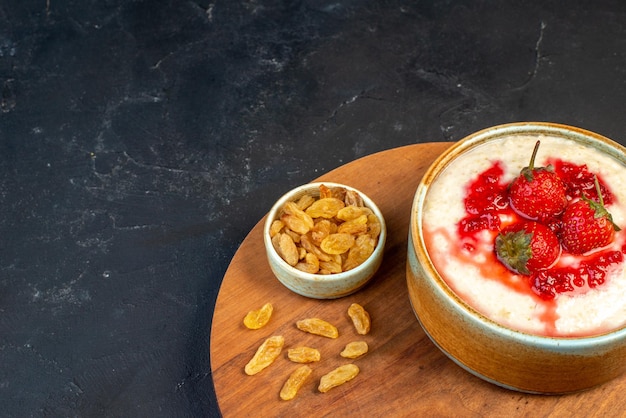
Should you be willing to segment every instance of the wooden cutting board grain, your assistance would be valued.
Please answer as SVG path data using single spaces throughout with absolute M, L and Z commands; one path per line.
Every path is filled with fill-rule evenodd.
M 593 417 L 626 417 L 626 376 L 585 392 L 559 396 L 530 395 L 504 389 L 481 380 L 460 368 L 437 349 L 422 330 L 411 308 L 406 287 L 405 268 L 409 217 L 414 193 L 423 174 L 436 157 L 449 147 L 451 143 L 427 143 L 407 146 L 374 154 L 352 162 L 330 172 L 315 180 L 344 183 L 363 191 L 379 205 L 387 223 L 388 237 L 383 264 L 373 280 L 358 293 L 336 300 L 325 301 L 305 298 L 289 291 L 274 278 L 266 259 L 262 236 L 263 219 L 252 229 L 233 258 L 223 280 L 213 316 L 210 344 L 212 374 L 219 406 L 224 417 L 275 417 L 316 416 L 359 417 L 420 416 L 439 417 L 452 416 L 475 417 L 495 416 L 554 417 L 578 416 Z M 287 349 L 304 345 L 321 350 L 322 361 L 310 364 L 313 372 L 293 401 L 282 401 L 278 395 L 283 383 L 298 364 L 290 362 L 286 356 Z M 286 339 L 283 353 L 271 366 L 254 376 L 245 375 L 244 367 L 261 343 L 271 335 L 282 335 Z M 360 373 L 355 379 L 326 393 L 317 391 L 320 377 L 337 366 L 349 362 L 359 365 Z M 296 328 L 295 321 L 309 317 L 320 317 L 336 325 L 340 335 L 336 340 L 303 333 Z M 367 336 L 360 336 L 355 332 L 347 314 L 348 306 L 354 302 L 362 304 L 372 317 L 372 330 Z M 260 330 L 247 330 L 241 321 L 249 310 L 260 308 L 266 301 L 274 304 L 274 313 L 268 325 Z M 371 349 L 362 359 L 346 360 L 338 355 L 347 342 L 365 340 Z

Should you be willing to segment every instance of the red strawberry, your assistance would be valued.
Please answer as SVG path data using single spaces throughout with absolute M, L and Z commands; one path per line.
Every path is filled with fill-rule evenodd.
M 522 169 L 519 176 L 514 179 L 510 186 L 509 193 L 509 198 L 512 208 L 522 216 L 532 220 L 545 220 L 561 214 L 567 205 L 566 186 L 559 176 L 554 172 L 552 166 L 534 168 L 534 164 L 535 158 L 541 141 L 537 141 L 532 154 L 529 166 Z
M 522 221 L 510 225 L 504 228 L 495 239 L 495 248 L 498 259 L 509 269 L 517 273 L 525 275 L 529 275 L 533 272 L 551 267 L 556 262 L 560 255 L 561 251 L 561 247 L 557 236 L 551 229 L 540 223 L 532 221 Z
M 612 216 L 606 209 L 599 188 L 597 177 L 595 180 L 599 198 L 599 202 L 592 201 L 583 195 L 581 199 L 569 205 L 562 217 L 562 229 L 561 236 L 562 244 L 565 250 L 573 254 L 584 254 L 594 249 L 604 247 L 608 245 L 612 242 L 615 232 L 621 229 L 613 223 Z

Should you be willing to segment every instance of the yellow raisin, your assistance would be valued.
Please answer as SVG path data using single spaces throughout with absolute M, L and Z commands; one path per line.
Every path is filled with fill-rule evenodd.
M 321 244 L 322 240 L 332 233 L 336 232 L 337 226 L 327 219 L 322 220 L 317 222 L 311 230 L 311 234 L 310 235 L 314 244 L 318 246 Z
M 278 233 L 271 237 L 271 241 L 273 246 L 276 251 L 280 253 L 279 246 L 280 237 L 281 233 Z
M 319 271 L 320 263 L 318 258 L 313 254 L 307 252 L 304 257 L 304 261 L 298 262 L 295 266 L 295 268 L 304 272 L 314 274 Z
M 283 233 L 278 235 L 278 253 L 286 262 L 292 266 L 296 265 L 299 259 L 299 254 L 296 246 L 291 236 L 285 233 Z
M 283 207 L 283 211 L 285 214 L 294 216 L 299 219 L 305 224 L 308 229 L 312 228 L 314 226 L 314 222 L 311 216 L 309 216 L 306 212 L 301 209 L 297 203 L 293 202 L 287 202 Z
M 320 199 L 333 197 L 331 189 L 326 186 L 323 184 L 321 184 L 319 188 L 320 194 L 319 199 L 320 197 Z
M 283 214 L 279 219 L 284 223 L 286 227 L 290 229 L 290 230 L 299 234 L 305 234 L 312 228 L 308 226 L 302 219 L 295 216 L 296 215 Z
M 380 221 L 376 215 L 372 214 L 368 215 L 368 232 L 371 237 L 377 240 L 381 232 L 381 226 Z
M 355 241 L 355 237 L 353 235 L 346 233 L 334 233 L 336 234 L 331 234 L 324 239 L 321 244 L 320 247 L 323 251 L 329 254 L 340 254 L 344 253 L 350 249 L 354 245 Z
M 337 233 L 346 233 L 354 235 L 357 235 L 365 233 L 368 231 L 368 220 L 367 215 L 363 214 L 363 215 L 348 221 L 344 222 L 338 226 Z
M 371 319 L 369 314 L 360 304 L 356 303 L 352 303 L 348 309 L 348 314 L 351 319 L 356 330 L 358 334 L 362 335 L 366 335 L 370 332 L 371 324 Z
M 331 197 L 344 201 L 347 193 L 347 189 L 343 187 L 333 187 L 330 189 L 330 193 Z
M 274 220 L 271 224 L 269 234 L 270 232 L 270 237 L 273 237 L 283 229 L 284 225 L 283 221 L 278 220 Z
M 337 328 L 333 325 L 321 319 L 317 318 L 308 318 L 301 320 L 297 321 L 296 325 L 298 329 L 313 334 L 323 336 L 329 338 L 337 338 L 339 334 Z
M 335 274 L 343 272 L 342 267 L 342 263 L 334 260 L 329 260 L 327 261 L 320 261 L 319 266 L 319 268 L 324 270 L 328 272 L 330 274 Z
M 367 343 L 364 341 L 354 341 L 356 342 L 351 342 L 346 345 L 344 349 L 340 354 L 342 357 L 347 358 L 354 359 L 359 357 L 367 353 L 369 348 Z
M 315 245 L 311 237 L 308 234 L 301 236 L 300 245 L 304 248 L 309 252 L 313 254 L 321 261 L 327 261 L 331 260 L 331 256 L 323 251 L 319 247 Z
M 279 356 L 284 344 L 284 336 L 271 336 L 261 344 L 253 357 L 246 365 L 244 370 L 247 375 L 255 375 L 273 363 L 275 359 Z
M 342 267 L 343 271 L 348 271 L 360 265 L 373 253 L 376 246 L 376 241 L 367 234 L 357 236 L 355 243 L 349 250 L 348 255 Z
M 357 365 L 351 364 L 347 364 L 339 367 L 333 370 L 325 375 L 321 377 L 318 389 L 320 392 L 324 393 L 328 391 L 333 388 L 343 384 L 355 378 L 359 374 L 360 370 Z
M 292 373 L 284 384 L 280 392 L 280 396 L 282 400 L 290 400 L 294 398 L 299 390 L 307 379 L 312 373 L 312 369 L 308 365 L 304 365 L 299 367 Z
M 316 349 L 308 347 L 297 347 L 288 350 L 288 357 L 292 362 L 301 363 L 307 363 L 320 361 L 321 355 L 320 351 Z
M 337 214 L 336 218 L 346 222 L 364 215 L 368 216 L 373 213 L 370 208 L 364 207 L 360 207 L 349 205 L 341 209 Z
M 320 198 L 335 198 L 339 200 L 344 201 L 346 193 L 346 189 L 342 187 L 334 187 L 330 188 L 322 184 L 319 188 L 320 194 Z
M 300 242 L 301 238 L 301 234 L 299 234 L 287 228 L 285 228 L 284 233 L 290 236 L 295 244 L 297 244 Z
M 305 213 L 314 218 L 324 218 L 328 219 L 332 218 L 336 216 L 340 209 L 342 209 L 345 205 L 341 200 L 334 198 L 330 197 L 328 198 L 323 198 L 316 201 L 306 209 Z
M 259 329 L 266 325 L 269 321 L 271 317 L 273 310 L 273 305 L 270 303 L 265 303 L 260 309 L 251 311 L 245 316 L 243 321 L 245 326 L 250 329 Z
M 305 194 L 297 201 L 297 205 L 299 209 L 303 211 L 311 205 L 316 199 L 312 196 L 308 194 Z
M 346 190 L 345 195 L 344 201 L 346 205 L 351 205 L 359 207 L 365 206 L 362 198 L 359 193 L 356 192 L 352 190 Z

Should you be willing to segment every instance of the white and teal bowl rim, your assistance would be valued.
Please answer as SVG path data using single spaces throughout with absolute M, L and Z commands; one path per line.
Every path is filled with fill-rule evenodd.
M 383 256 L 387 235 L 387 229 L 383 213 L 371 198 L 361 191 L 349 185 L 328 181 L 316 181 L 299 186 L 286 193 L 276 201 L 268 213 L 264 224 L 263 233 L 264 243 L 269 256 L 285 272 L 302 281 L 310 283 L 335 283 L 339 285 L 350 278 L 365 274 L 372 264 L 380 263 Z M 305 194 L 319 195 L 319 188 L 322 184 L 330 188 L 341 187 L 357 192 L 363 200 L 365 206 L 370 209 L 378 217 L 381 227 L 378 241 L 373 253 L 360 265 L 348 271 L 327 275 L 303 272 L 288 264 L 275 250 L 272 244 L 269 231 L 272 223 L 277 217 L 285 203 L 289 201 L 295 201 Z M 317 297 L 302 293 L 277 276 L 280 282 L 294 292 L 310 297 Z M 344 296 L 339 294 L 330 298 Z
M 626 148 L 604 136 L 576 127 L 548 122 L 520 122 L 500 125 L 484 129 L 468 136 L 455 143 L 438 157 L 427 170 L 417 188 L 412 205 L 409 238 L 409 245 L 416 250 L 416 259 L 408 261 L 418 263 L 440 296 L 450 301 L 465 320 L 482 327 L 488 332 L 548 351 L 571 353 L 582 353 L 588 350 L 599 352 L 604 347 L 609 348 L 626 341 L 626 326 L 601 334 L 587 336 L 565 337 L 542 336 L 512 329 L 490 319 L 473 308 L 455 293 L 437 272 L 428 255 L 421 231 L 423 216 L 422 209 L 430 185 L 443 169 L 453 162 L 461 153 L 488 141 L 494 140 L 500 137 L 514 135 L 545 135 L 562 137 L 597 148 L 619 161 L 626 167 Z

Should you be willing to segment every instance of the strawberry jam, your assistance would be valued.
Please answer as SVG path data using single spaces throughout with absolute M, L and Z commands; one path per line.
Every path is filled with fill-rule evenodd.
M 487 231 L 494 236 L 505 226 L 503 220 L 508 224 L 517 221 L 519 217 L 509 204 L 508 185 L 503 179 L 504 171 L 501 163 L 496 161 L 468 184 L 464 196 L 465 215 L 457 225 L 457 231 L 464 250 L 469 253 L 475 251 L 475 235 Z M 569 265 L 560 262 L 548 269 L 538 271 L 527 277 L 527 291 L 544 301 L 553 300 L 559 293 L 581 292 L 601 286 L 605 283 L 607 274 L 613 266 L 623 262 L 623 250 L 604 249 L 597 251 L 590 255 L 576 256 L 569 256 Z M 576 199 L 583 195 L 596 201 L 599 197 L 595 191 L 594 176 L 585 165 L 577 165 L 558 159 L 550 159 L 549 162 L 565 183 L 569 200 Z M 605 183 L 599 178 L 600 187 L 605 204 L 614 202 L 614 195 Z M 511 281 L 505 277 L 514 274 L 506 270 L 500 270 L 497 279 L 510 286 Z M 559 230 L 559 219 L 547 219 L 545 223 L 558 234 Z M 516 282 L 515 290 L 520 291 Z M 487 277 L 496 278 L 492 274 Z
M 496 162 L 492 167 L 480 174 L 469 186 L 464 200 L 465 208 L 467 215 L 463 218 L 459 224 L 459 233 L 463 238 L 485 229 L 495 231 L 500 230 L 500 219 L 498 214 L 509 209 L 509 203 L 506 189 L 507 185 L 501 181 L 504 173 L 502 166 Z
M 558 159 L 549 159 L 548 162 L 553 167 L 555 172 L 564 182 L 567 188 L 567 194 L 570 199 L 576 198 L 580 198 L 583 194 L 587 197 L 598 202 L 598 195 L 595 188 L 594 177 L 594 173 L 590 172 L 586 165 L 578 165 Z M 604 204 L 609 205 L 614 202 L 614 195 L 599 175 L 598 178 Z

